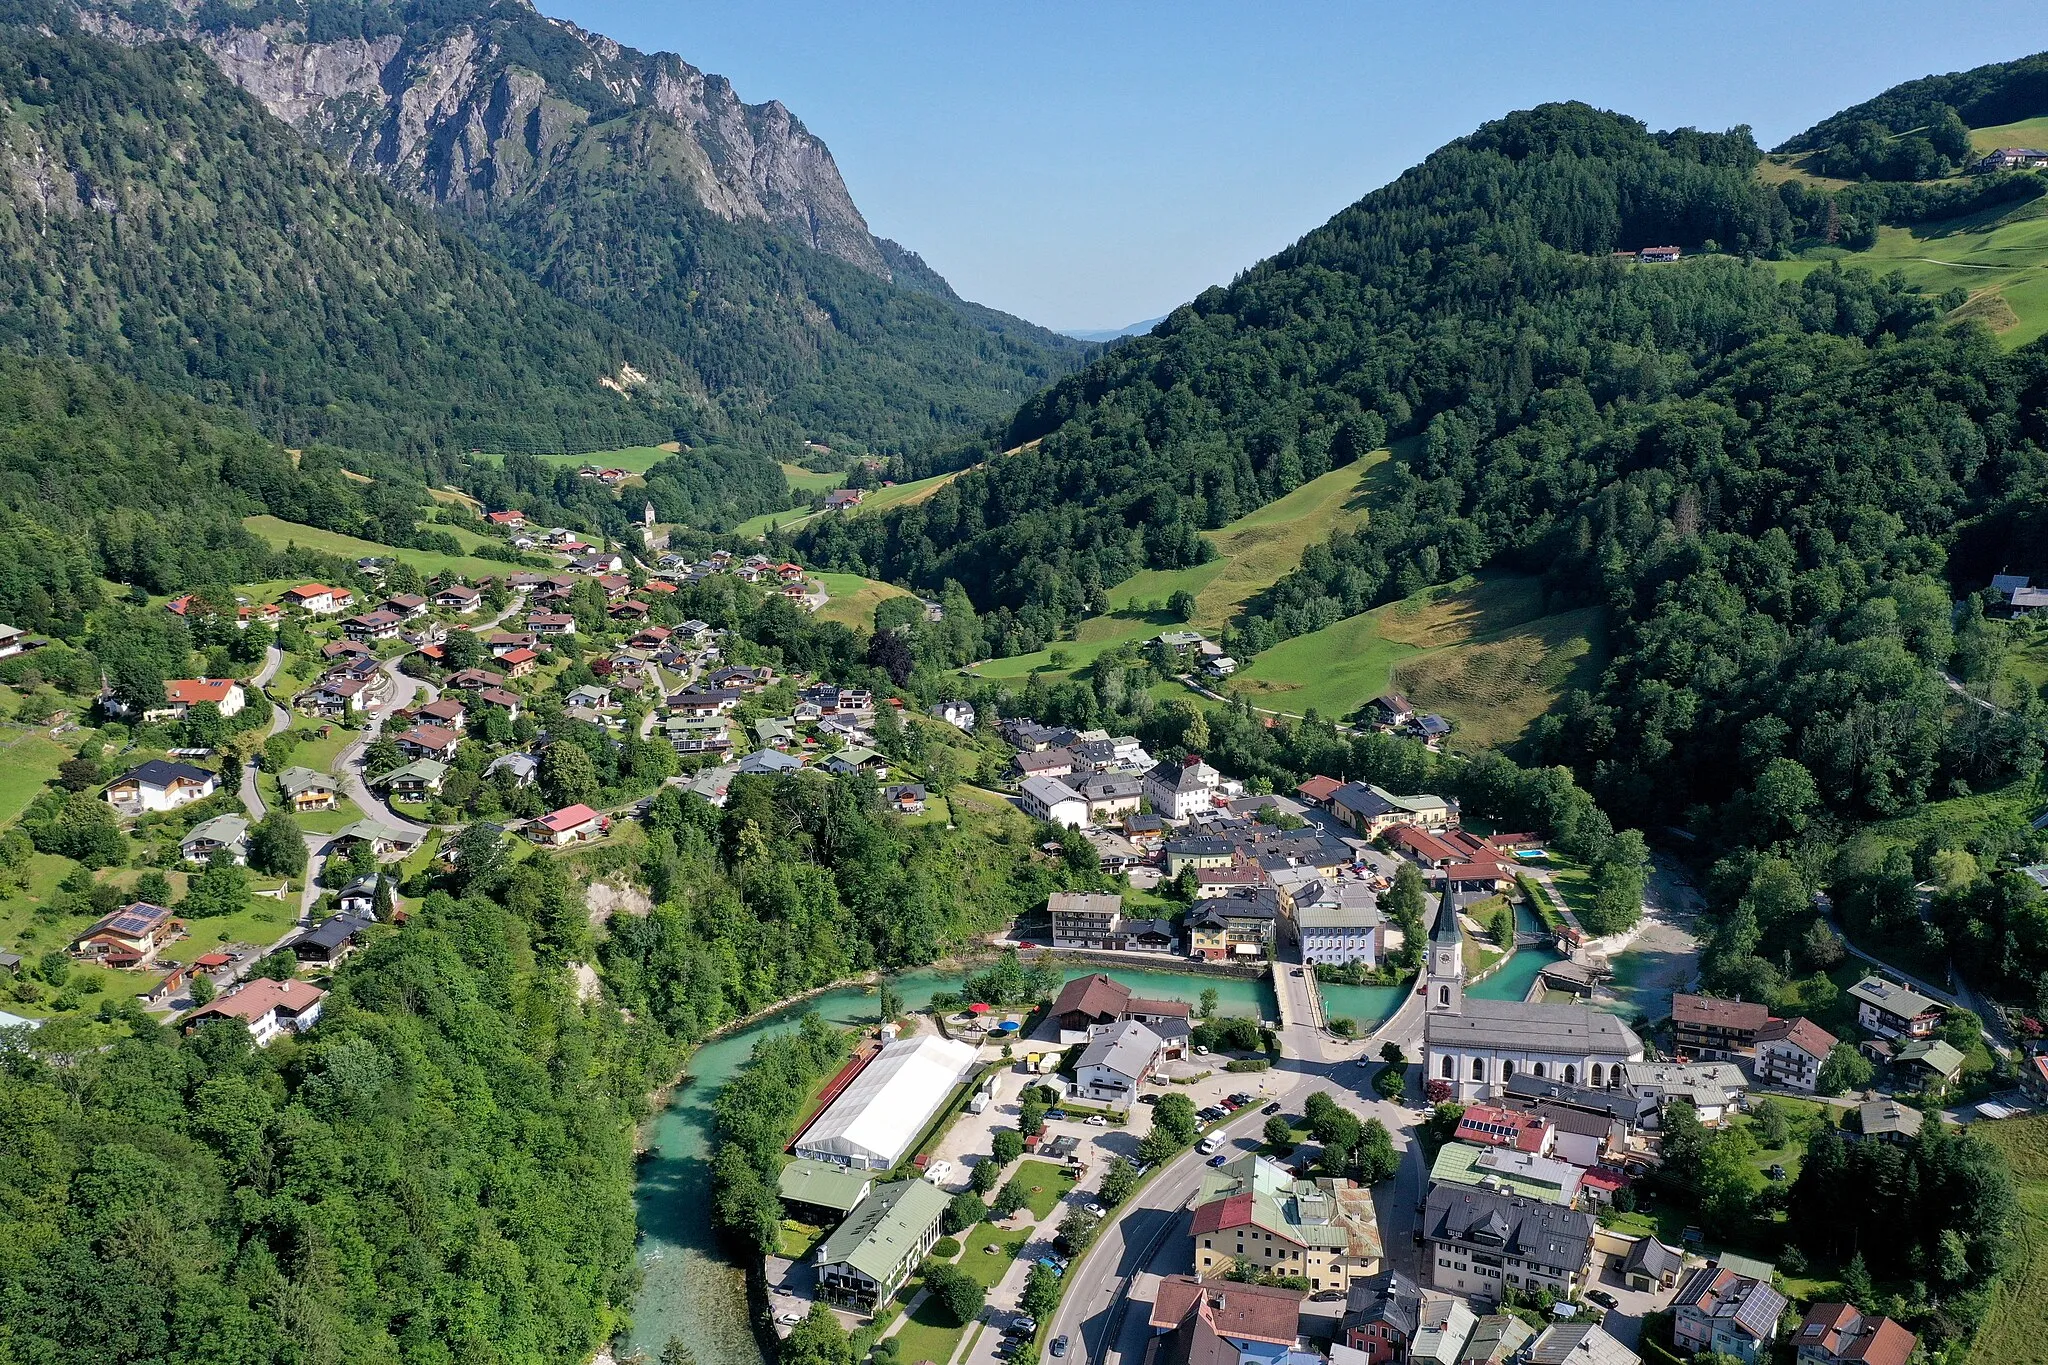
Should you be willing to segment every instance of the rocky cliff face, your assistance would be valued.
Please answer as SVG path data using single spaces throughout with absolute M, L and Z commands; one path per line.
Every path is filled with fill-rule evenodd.
M 141 6 L 116 1 L 83 11 L 84 26 L 128 43 L 181 36 L 205 51 L 229 77 L 323 149 L 421 199 L 484 216 L 527 195 L 575 157 L 591 129 L 652 110 L 673 124 L 673 134 L 635 140 L 655 173 L 680 177 L 711 212 L 730 222 L 759 221 L 883 279 L 893 279 L 891 264 L 851 198 L 828 149 L 779 102 L 745 105 L 724 78 L 702 72 L 670 53 L 646 54 L 536 11 L 523 0 L 500 0 L 465 18 L 406 24 L 395 7 L 382 11 L 348 7 L 354 33 L 336 33 L 319 0 L 310 0 L 297 17 L 242 28 L 218 22 L 218 5 L 202 11 L 196 0 Z M 614 159 L 623 140 L 609 138 L 604 155 Z

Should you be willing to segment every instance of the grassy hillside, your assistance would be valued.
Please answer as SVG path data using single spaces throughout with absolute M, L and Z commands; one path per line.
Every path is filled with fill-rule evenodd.
M 1969 135 L 1972 147 L 1980 153 L 2013 146 L 2038 148 L 2048 147 L 2048 114 L 2013 122 L 1971 129 Z
M 2042 1343 L 2048 1340 L 2048 1239 L 2048 1166 L 2048 1117 L 2037 1116 L 1977 1125 L 1972 1131 L 2001 1149 L 2012 1168 L 2023 1214 L 2018 1224 L 2018 1243 L 2012 1264 L 2002 1279 L 1966 1359 L 1972 1365 L 1997 1365 L 2042 1359 Z
M 657 445 L 644 445 L 576 454 L 552 454 L 538 456 L 548 463 L 577 469 L 587 464 L 608 468 L 622 468 L 637 474 L 644 474 L 653 466 L 677 454 L 680 448 L 676 442 Z
M 495 576 L 512 570 L 515 566 L 469 555 L 453 556 L 434 551 L 393 547 L 265 515 L 244 518 L 242 525 L 279 550 L 289 545 L 350 558 L 387 557 L 409 562 L 428 576 L 450 570 L 467 577 Z M 453 534 L 465 544 L 481 543 L 484 537 L 457 528 L 435 527 Z
M 1371 697 L 1392 687 L 1404 691 L 1418 707 L 1444 714 L 1458 725 L 1460 748 L 1512 742 L 1569 687 L 1591 687 L 1604 660 L 1600 609 L 1586 608 L 1544 615 L 1539 582 L 1527 577 L 1485 575 L 1430 590 L 1276 645 L 1230 681 L 1227 690 L 1248 695 L 1262 708 L 1298 715 L 1312 709 L 1326 717 L 1348 717 Z
M 849 513 L 799 513 L 788 510 L 762 514 L 741 523 L 734 528 L 734 533 L 743 536 L 758 536 L 764 534 L 773 526 L 782 531 L 792 531 L 829 515 L 859 517 L 873 515 L 924 500 L 965 471 L 954 471 L 917 480 L 869 490 L 861 504 Z M 824 476 L 800 470 L 804 483 L 792 478 L 792 486 L 810 488 L 838 487 L 843 480 L 841 476 Z M 831 483 L 815 482 L 830 477 Z
M 1381 449 L 1312 480 L 1271 503 L 1216 530 L 1200 533 L 1219 552 L 1214 560 L 1187 569 L 1142 571 L 1110 590 L 1111 613 L 1081 621 L 1073 639 L 1039 652 L 991 661 L 978 671 L 991 678 L 1020 678 L 1038 670 L 1054 668 L 1055 653 L 1067 661 L 1055 671 L 1070 674 L 1091 663 L 1103 650 L 1147 638 L 1180 623 L 1164 609 L 1173 593 L 1184 590 L 1196 594 L 1195 626 L 1217 632 L 1240 606 L 1298 565 L 1303 551 L 1336 529 L 1363 523 L 1375 487 L 1387 470 L 1390 452 Z
M 894 597 L 906 597 L 912 595 L 900 587 L 851 574 L 828 573 L 819 575 L 829 596 L 829 602 L 816 614 L 818 619 L 836 621 L 848 626 L 865 630 L 873 628 L 875 608 L 882 602 Z
M 2038 200 L 1943 222 L 1879 229 L 1876 247 L 1857 253 L 1829 248 L 1803 254 L 1799 259 L 1772 263 L 1781 277 L 1798 280 L 1836 260 L 1882 272 L 1898 270 L 1912 283 L 1934 294 L 1959 286 L 1969 291 L 1970 298 L 1957 315 L 1977 318 L 1999 335 L 2002 344 L 2015 348 L 2048 333 L 2048 200 Z M 2008 127 L 2019 128 L 2048 123 L 2046 119 Z

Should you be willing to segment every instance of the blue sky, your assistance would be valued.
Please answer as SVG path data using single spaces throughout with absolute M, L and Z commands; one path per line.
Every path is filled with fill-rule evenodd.
M 895 0 L 827 4 L 812 0 L 539 0 L 542 9 L 642 48 L 674 50 L 699 68 L 727 76 L 747 102 L 779 99 L 828 144 L 872 229 L 917 250 L 965 296 L 1058 328 L 1107 328 L 1158 315 L 1284 245 L 1482 120 L 1545 100 L 1574 98 L 1630 113 L 1655 127 L 1752 125 L 1767 146 L 1897 81 L 2048 49 L 2048 10 L 2037 1 L 1926 5 L 1877 0 L 1694 4 L 1296 3 L 1266 5 L 1112 0 L 1090 4 L 937 4 Z

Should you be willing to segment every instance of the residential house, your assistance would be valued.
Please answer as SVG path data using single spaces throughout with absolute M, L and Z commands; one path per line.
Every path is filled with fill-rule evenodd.
M 1162 847 L 1166 839 L 1168 828 L 1164 819 L 1156 814 L 1145 813 L 1126 816 L 1122 824 L 1122 834 L 1142 851 L 1149 853 Z
M 338 674 L 331 674 L 293 700 L 299 708 L 313 714 L 331 719 L 340 719 L 369 707 L 377 691 L 376 685 L 369 679 Z
M 1119 1114 L 1129 1111 L 1140 1086 L 1160 1060 L 1165 1047 L 1162 1038 L 1145 1025 L 1132 1019 L 1102 1027 L 1076 1060 L 1074 1092 L 1081 1099 Z
M 446 762 L 452 759 L 459 745 L 460 737 L 456 731 L 437 724 L 417 724 L 397 736 L 396 743 L 401 751 L 412 758 L 429 758 Z
M 1694 1354 L 1718 1351 L 1751 1365 L 1768 1357 L 1788 1301 L 1764 1278 L 1742 1274 L 1713 1260 L 1685 1275 L 1672 1304 L 1674 1342 L 1681 1351 Z
M 1316 1358 L 1298 1350 L 1302 1305 L 1307 1296 L 1300 1290 L 1227 1281 L 1204 1281 L 1180 1274 L 1162 1278 L 1153 1302 L 1150 1323 L 1157 1340 L 1146 1356 L 1147 1365 L 1296 1365 Z
M 358 641 L 351 640 L 332 641 L 322 646 L 320 652 L 322 659 L 331 663 L 338 660 L 374 659 L 374 652 L 366 645 Z
M 1353 1281 L 1347 1290 L 1346 1310 L 1340 1323 L 1340 1340 L 1343 1345 L 1366 1356 L 1367 1365 L 1396 1365 L 1409 1359 L 1409 1347 L 1420 1325 L 1421 1295 L 1415 1284 L 1397 1271 L 1388 1268 L 1375 1275 Z
M 1812 1305 L 1792 1337 L 1797 1365 L 1907 1365 L 1918 1344 L 1916 1336 L 1894 1320 L 1880 1315 L 1867 1316 L 1851 1303 L 1825 1302 Z
M 1319 775 L 1310 778 L 1297 785 L 1296 796 L 1305 805 L 1320 809 L 1327 809 L 1332 798 L 1345 784 L 1338 779 Z
M 486 777 L 495 777 L 505 773 L 510 783 L 517 788 L 531 786 L 537 779 L 539 761 L 530 753 L 509 753 L 494 759 L 485 770 Z
M 181 718 L 194 706 L 212 703 L 224 719 L 239 714 L 246 704 L 246 693 L 238 681 L 226 678 L 168 679 L 165 684 L 165 704 L 159 708 L 152 708 L 145 713 L 145 719 L 152 721 Z
M 1192 1012 L 1184 1002 L 1135 998 L 1130 988 L 1099 972 L 1067 981 L 1049 1009 L 1049 1017 L 1059 1029 L 1059 1040 L 1063 1045 L 1084 1044 L 1094 1039 L 1096 1029 L 1134 1018 L 1157 1031 L 1176 1020 L 1184 1025 Z
M 1809 1019 L 1799 1017 L 1791 1019 L 1772 1019 L 1758 1030 L 1755 1047 L 1755 1071 L 1758 1081 L 1810 1092 L 1816 1089 L 1819 1070 L 1838 1041 L 1834 1036 Z
M 500 659 L 517 650 L 535 650 L 539 644 L 539 637 L 531 632 L 498 631 L 484 637 L 484 643 L 494 659 Z
M 1890 1061 L 1903 1087 L 1934 1090 L 1954 1083 L 1964 1067 L 1965 1055 L 1945 1040 L 1938 1038 L 1915 1038 L 1901 1043 L 1893 1050 Z
M 1462 1299 L 1444 1296 L 1430 1296 L 1421 1303 L 1417 1329 L 1411 1345 L 1409 1358 L 1413 1365 L 1458 1365 L 1479 1319 Z
M 557 637 L 572 636 L 577 633 L 576 617 L 563 613 L 541 613 L 526 617 L 525 630 L 537 637 Z
M 1627 1062 L 1623 1067 L 1624 1087 L 1647 1107 L 1652 1106 L 1659 1111 L 1674 1098 L 1690 1102 L 1703 1126 L 1719 1126 L 1741 1109 L 1749 1082 L 1740 1067 L 1728 1062 L 1695 1063 Z
M 926 809 L 927 797 L 926 789 L 920 784 L 895 784 L 883 788 L 882 797 L 885 808 L 891 810 L 900 815 L 914 815 L 923 813 Z
M 125 817 L 177 808 L 208 797 L 219 789 L 218 774 L 188 764 L 151 759 L 116 778 L 105 790 L 104 799 Z
M 560 847 L 601 837 L 610 829 L 610 819 L 587 805 L 579 803 L 552 812 L 531 822 L 528 828 L 529 835 L 535 842 Z
M 353 603 L 353 594 L 349 590 L 330 587 L 320 583 L 309 583 L 286 591 L 280 599 L 281 605 L 298 609 L 313 615 L 332 615 L 340 613 Z
M 1939 1004 L 1914 990 L 1879 976 L 1871 975 L 1861 979 L 1847 992 L 1858 1003 L 1858 1024 L 1881 1038 L 1918 1038 L 1930 1036 L 1938 1022 L 1942 1011 Z
M 1140 779 L 1118 774 L 1100 773 L 1088 777 L 1079 783 L 1078 790 L 1086 802 L 1089 823 L 1100 826 L 1117 824 L 1127 815 L 1138 812 L 1143 800 L 1144 786 Z
M 2048 587 L 2033 586 L 2027 576 L 2001 574 L 1993 577 L 1991 587 L 2001 600 L 1999 614 L 2016 618 L 2027 616 L 2048 606 Z
M 237 865 L 246 865 L 249 820 L 239 813 L 228 813 L 213 817 L 195 826 L 181 842 L 181 856 L 187 863 L 206 864 L 217 853 L 224 853 Z
M 1636 255 L 1639 262 L 1648 263 L 1666 263 L 1678 261 L 1682 255 L 1681 247 L 1673 245 L 1639 247 Z
M 346 914 L 335 914 L 304 930 L 287 945 L 301 963 L 332 964 L 347 956 L 361 941 L 367 928 L 376 922 L 369 917 Z
M 1227 840 L 1206 836 L 1186 836 L 1167 840 L 1164 844 L 1165 874 L 1168 879 L 1178 878 L 1183 871 L 1193 867 L 1196 871 L 1228 868 L 1236 863 L 1239 855 L 1235 847 Z
M 737 771 L 743 775 L 775 775 L 802 771 L 803 761 L 794 755 L 779 750 L 763 749 L 747 756 L 740 761 Z
M 975 708 L 968 702 L 956 700 L 942 702 L 933 709 L 933 716 L 967 733 L 973 732 L 977 719 Z
M 1020 777 L 1027 780 L 1034 778 L 1066 778 L 1075 772 L 1075 757 L 1068 749 L 1061 748 L 1036 751 L 1021 750 L 1013 757 L 1013 767 Z
M 1384 1253 L 1370 1192 L 1345 1179 L 1298 1180 L 1289 1168 L 1254 1153 L 1248 1154 L 1206 1173 L 1194 1200 L 1191 1226 L 1196 1272 L 1201 1278 L 1220 1277 L 1239 1263 L 1248 1263 L 1266 1275 L 1306 1277 L 1312 1291 L 1348 1290 L 1352 1283 L 1369 1279 L 1381 1271 Z
M 857 772 L 866 772 L 878 779 L 886 779 L 889 770 L 887 758 L 878 752 L 860 745 L 849 746 L 825 758 L 820 766 L 827 773 L 835 775 Z
M 1859 1126 L 1851 1136 L 1901 1145 L 1909 1144 L 1917 1137 L 1924 1123 L 1924 1116 L 1921 1111 L 1889 1098 L 1868 1100 L 1860 1105 L 1858 1112 Z
M 0 624 L 0 658 L 7 658 L 21 653 L 26 646 L 27 637 L 23 631 L 11 625 Z
M 433 759 L 422 758 L 377 778 L 377 785 L 384 787 L 391 796 L 414 800 L 421 800 L 440 791 L 449 769 L 446 763 Z
M 486 519 L 490 524 L 509 530 L 523 530 L 527 524 L 523 512 L 514 509 L 486 513 Z
M 438 608 L 462 614 L 472 614 L 480 608 L 483 595 L 479 589 L 459 584 L 441 587 L 433 594 L 433 603 Z
M 239 1021 L 246 1026 L 257 1047 L 264 1047 L 287 1033 L 300 1033 L 312 1027 L 320 1015 L 325 992 L 307 982 L 296 980 L 279 981 L 256 977 L 186 1015 L 181 1024 L 188 1031 L 201 1024 L 218 1019 Z
M 459 671 L 447 679 L 446 688 L 458 691 L 481 691 L 492 688 L 502 688 L 507 680 L 505 675 L 480 668 L 470 668 Z
M 1676 1043 L 1679 1050 L 1697 1057 L 1726 1059 L 1754 1055 L 1758 1033 L 1769 1021 L 1769 1012 L 1765 1004 L 1682 993 L 1672 997 L 1672 1016 Z
M 381 609 L 395 615 L 406 621 L 416 620 L 427 613 L 430 605 L 427 598 L 418 594 L 402 593 L 388 596 L 381 605 Z
M 345 827 L 334 836 L 329 856 L 346 856 L 358 843 L 367 845 L 378 859 L 385 860 L 407 854 L 419 845 L 421 836 L 411 831 L 397 828 L 367 816 Z
M 443 696 L 414 708 L 411 714 L 415 720 L 430 723 L 459 732 L 465 729 L 467 710 L 462 701 L 455 697 Z
M 1642 1365 L 1642 1358 L 1594 1322 L 1571 1321 L 1550 1324 L 1528 1347 L 1521 1359 L 1527 1365 Z
M 106 966 L 142 970 L 153 965 L 162 949 L 184 934 L 185 926 L 169 909 L 144 902 L 135 902 L 124 906 L 98 920 L 70 943 L 70 950 L 74 955 Z
M 339 785 L 330 775 L 295 765 L 278 774 L 277 783 L 284 801 L 295 815 L 335 809 L 339 800 Z
M 824 509 L 828 511 L 842 511 L 849 510 L 859 505 L 864 498 L 865 490 L 857 488 L 837 488 L 827 494 L 823 504 Z
M 404 618 L 389 610 L 379 609 L 348 618 L 343 627 L 349 639 L 360 642 L 396 639 L 399 634 Z
M 1478 1319 L 1458 1358 L 1458 1365 L 1507 1365 L 1520 1360 L 1529 1344 L 1537 1335 L 1534 1329 L 1517 1317 L 1505 1314 L 1490 1314 Z
M 1154 811 L 1174 822 L 1186 821 L 1198 813 L 1213 809 L 1224 784 L 1222 775 L 1198 756 L 1190 755 L 1182 762 L 1162 762 L 1148 771 L 1144 778 L 1145 792 L 1152 802 Z
M 624 559 L 616 553 L 599 551 L 579 556 L 571 560 L 569 567 L 577 573 L 596 576 L 621 574 L 625 567 Z
M 817 1296 L 827 1304 L 869 1313 L 888 1300 L 921 1262 L 939 1238 L 943 1215 L 952 1196 L 928 1181 L 916 1179 L 876 1185 L 814 1253 Z
M 1039 819 L 1071 828 L 1083 828 L 1089 823 L 1089 808 L 1086 798 L 1056 777 L 1029 777 L 1023 783 L 1020 790 L 1020 804 L 1025 813 Z
M 1107 949 L 1119 946 L 1122 897 L 1116 894 L 1059 892 L 1049 896 L 1048 909 L 1052 927 L 1052 939 L 1055 947 L 1074 949 Z
M 510 720 L 516 721 L 521 713 L 523 698 L 501 687 L 487 687 L 477 692 L 476 697 L 479 704 L 494 706 L 504 710 Z
M 378 876 L 366 876 L 355 879 L 337 893 L 337 909 L 341 914 L 362 919 L 376 919 Z
M 504 667 L 506 674 L 513 679 L 526 677 L 534 673 L 539 667 L 540 658 L 536 651 L 529 649 L 517 649 L 499 657 L 498 662 Z
M 1575 1297 L 1583 1283 L 1592 1251 L 1594 1218 L 1588 1213 L 1479 1188 L 1448 1184 L 1431 1188 L 1424 1207 L 1422 1226 L 1426 1261 L 1434 1288 L 1497 1302 L 1507 1286 L 1531 1294 L 1546 1288 L 1559 1297 Z
M 1428 830 L 1454 828 L 1460 820 L 1456 802 L 1430 794 L 1399 795 L 1372 784 L 1353 782 L 1340 786 L 1327 796 L 1327 808 L 1334 817 L 1361 838 L 1372 839 L 1392 828 L 1407 826 Z M 1453 849 L 1442 861 L 1452 861 L 1459 855 Z
M 594 710 L 604 710 L 613 707 L 613 693 L 611 687 L 597 684 L 581 684 L 566 696 L 566 705 L 574 707 L 584 707 Z
M 1199 902 L 1190 912 L 1186 922 L 1190 937 L 1190 954 L 1212 960 L 1263 959 L 1273 942 L 1280 909 L 1276 893 L 1268 886 Z
M 1413 706 L 1405 696 L 1399 693 L 1390 692 L 1376 697 L 1366 704 L 1365 711 L 1371 723 L 1387 727 L 1398 727 L 1406 725 L 1413 720 L 1415 713 Z

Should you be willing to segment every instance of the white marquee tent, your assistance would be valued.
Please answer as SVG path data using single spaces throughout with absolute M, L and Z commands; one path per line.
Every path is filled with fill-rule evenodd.
M 968 1077 L 977 1060 L 977 1049 L 967 1044 L 930 1035 L 888 1043 L 802 1135 L 794 1148 L 795 1156 L 861 1169 L 886 1170 L 895 1167 L 959 1083 Z

